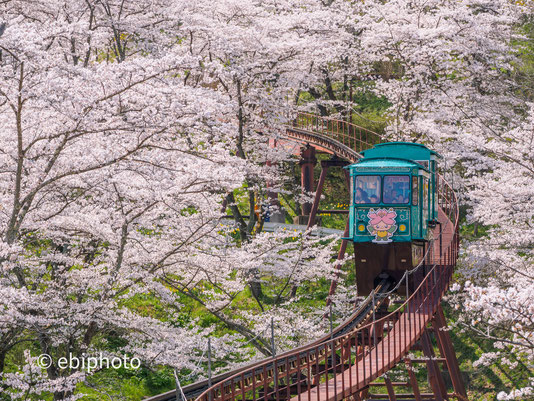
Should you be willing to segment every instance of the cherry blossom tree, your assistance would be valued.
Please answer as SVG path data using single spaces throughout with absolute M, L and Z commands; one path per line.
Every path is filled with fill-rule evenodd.
M 285 233 L 251 235 L 251 223 L 239 240 L 231 234 L 234 228 L 221 224 L 221 202 L 225 198 L 230 209 L 240 211 L 233 196 L 245 184 L 250 189 L 280 180 L 278 169 L 264 166 L 267 160 L 277 162 L 289 159 L 286 153 L 268 148 L 265 135 L 259 132 L 286 123 L 284 98 L 297 84 L 295 49 L 309 41 L 301 31 L 278 37 L 304 17 L 297 13 L 270 23 L 277 10 L 274 3 L 244 11 L 229 3 L 215 13 L 205 4 L 144 1 L 54 1 L 30 2 L 13 0 L 2 4 L 1 68 L 0 97 L 1 246 L 0 303 L 0 382 L 5 394 L 16 399 L 28 394 L 53 393 L 55 399 L 77 399 L 76 385 L 90 376 L 78 369 L 62 369 L 54 362 L 44 371 L 36 366 L 36 353 L 49 354 L 53 361 L 70 353 L 78 357 L 99 352 L 134 355 L 148 364 L 160 364 L 191 370 L 212 329 L 203 329 L 193 320 L 183 323 L 181 301 L 186 297 L 194 300 L 239 336 L 214 339 L 216 348 L 233 347 L 244 337 L 265 354 L 271 353 L 263 326 L 276 316 L 277 330 L 288 346 L 304 340 L 297 330 L 306 326 L 310 335 L 317 334 L 322 326 L 310 324 L 317 314 L 297 314 L 294 296 L 288 298 L 286 288 L 331 276 L 332 243 L 307 234 Z M 273 290 L 264 293 L 273 303 L 250 320 L 233 308 L 235 298 L 264 276 L 271 280 Z M 19 373 L 4 370 L 6 358 L 22 346 L 31 351 Z M 136 299 L 150 297 L 164 311 L 164 320 L 136 309 Z M 264 23 L 266 30 L 257 32 L 257 48 L 240 48 Z M 110 336 L 121 339 L 121 346 L 113 349 L 106 346 Z M 274 52 L 288 39 L 299 41 Z M 243 213 L 235 213 L 240 229 Z M 251 221 L 255 202 L 250 200 Z
M 157 280 L 157 273 L 169 260 L 189 251 L 197 240 L 217 237 L 214 222 L 219 216 L 216 195 L 241 185 L 241 161 L 231 157 L 222 139 L 232 135 L 231 123 L 218 121 L 228 113 L 221 98 L 209 89 L 185 87 L 179 75 L 192 61 L 186 57 L 164 51 L 173 39 L 155 36 L 169 20 L 161 17 L 165 10 L 152 3 L 131 2 L 128 6 L 106 2 L 36 2 L 28 9 L 26 2 L 9 2 L 3 11 L 6 27 L 1 39 L 2 58 L 1 109 L 2 230 L 1 319 L 0 371 L 8 352 L 20 342 L 37 346 L 42 354 L 50 354 L 54 359 L 69 352 L 78 355 L 97 351 L 105 333 L 115 333 L 128 340 L 120 351 L 139 355 L 148 361 L 179 366 L 190 363 L 187 358 L 199 344 L 198 328 L 175 326 L 172 317 L 167 323 L 129 309 L 127 301 L 145 292 L 173 304 L 177 301 L 172 292 Z M 39 387 L 53 392 L 56 400 L 70 395 L 77 380 L 58 381 L 60 377 L 84 377 L 72 371 L 61 370 L 53 363 L 47 370 L 48 385 Z M 144 13 L 149 4 L 159 13 Z M 15 386 L 13 380 L 6 376 L 6 386 Z M 145 51 L 146 57 L 135 56 Z
M 481 239 L 469 241 L 466 251 L 466 265 L 463 272 L 467 280 L 462 292 L 458 293 L 456 301 L 462 304 L 468 313 L 462 317 L 460 324 L 481 336 L 494 341 L 495 350 L 488 362 L 498 361 L 515 369 L 519 363 L 525 363 L 532 377 L 534 373 L 532 368 L 534 361 L 534 297 L 533 293 L 534 283 L 532 228 L 534 197 L 532 182 L 534 178 L 533 151 L 533 104 L 528 104 L 526 119 L 515 127 L 503 132 L 496 131 L 489 141 L 482 137 L 472 139 L 479 151 L 486 151 L 483 159 L 491 168 L 473 175 L 469 181 L 473 187 L 469 193 L 472 209 L 469 217 L 470 221 L 483 224 L 488 228 L 485 236 Z M 514 389 L 508 394 L 500 393 L 497 399 L 528 399 L 532 394 L 533 383 L 532 378 L 530 384 L 523 388 Z
M 267 193 L 280 191 L 285 176 L 279 172 L 284 166 L 283 161 L 294 160 L 282 147 L 271 148 L 266 138 L 280 133 L 285 129 L 284 124 L 290 121 L 295 110 L 295 98 L 300 90 L 313 87 L 317 80 L 315 71 L 338 57 L 339 45 L 332 45 L 341 38 L 339 29 L 330 29 L 337 22 L 347 18 L 340 11 L 340 7 L 325 7 L 320 1 L 277 1 L 255 2 L 226 1 L 217 3 L 202 1 L 191 4 L 189 11 L 192 17 L 183 28 L 188 31 L 187 43 L 190 53 L 201 59 L 200 67 L 187 74 L 184 79 L 192 85 L 201 85 L 214 87 L 232 99 L 238 126 L 234 152 L 240 157 L 255 162 L 247 164 L 252 168 L 247 174 L 248 201 L 247 206 L 248 212 L 240 209 L 236 204 L 233 194 L 229 194 L 227 202 L 239 227 L 242 240 L 248 241 L 254 227 L 256 217 L 253 212 L 257 201 L 266 197 Z M 249 218 L 248 226 L 242 218 L 246 213 Z M 259 192 L 261 196 L 254 196 L 254 191 Z M 269 189 L 265 188 L 265 183 L 269 183 Z
M 0 3 L 0 227 L 0 386 L 12 398 L 53 392 L 55 399 L 78 399 L 77 384 L 90 379 L 88 372 L 60 369 L 55 363 L 45 370 L 36 367 L 36 354 L 48 353 L 55 360 L 69 352 L 78 355 L 101 352 L 134 355 L 147 364 L 162 364 L 192 370 L 206 346 L 205 337 L 221 326 L 233 334 L 212 336 L 216 355 L 232 352 L 243 363 L 245 343 L 255 346 L 248 359 L 272 353 L 267 331 L 273 321 L 279 348 L 288 349 L 322 333 L 322 309 L 299 304 L 309 284 L 333 277 L 332 240 L 293 232 L 264 233 L 257 222 L 256 207 L 291 180 L 284 169 L 295 159 L 284 147 L 270 148 L 268 138 L 280 134 L 299 108 L 350 117 L 349 81 L 373 78 L 376 71 L 390 70 L 374 83 L 374 92 L 390 101 L 388 137 L 429 143 L 444 156 L 467 211 L 467 222 L 481 225 L 488 235 L 467 240 L 462 268 L 463 285 L 457 296 L 471 330 L 496 342 L 496 357 L 532 362 L 532 157 L 532 105 L 523 98 L 512 73 L 518 64 L 511 41 L 518 38 L 515 26 L 529 7 L 507 1 L 453 0 L 410 1 L 400 0 L 362 2 L 295 0 L 253 2 L 65 0 L 31 1 L 11 0 Z M 203 308 L 220 326 L 205 327 L 193 319 L 184 319 L 183 304 L 188 300 Z M 18 371 L 6 371 L 6 359 L 23 347 L 28 350 Z M 347 313 L 352 288 L 341 284 L 338 295 L 339 314 Z M 137 301 L 147 298 L 162 310 L 160 317 L 137 308 Z M 528 386 L 499 396 L 503 399 L 526 396 Z M 122 344 L 114 350 L 106 345 L 110 338 L 120 338 Z M 250 300 L 249 311 L 239 307 L 244 298 Z M 234 217 L 232 224 L 220 217 L 228 212 Z
M 531 234 L 533 202 L 532 181 L 532 106 L 523 95 L 522 83 L 514 79 L 514 70 L 521 67 L 514 44 L 522 40 L 517 27 L 523 15 L 532 12 L 524 4 L 504 1 L 395 1 L 366 3 L 367 8 L 362 18 L 368 28 L 359 36 L 369 58 L 377 63 L 389 63 L 397 72 L 398 78 L 377 81 L 376 92 L 386 95 L 391 104 L 388 132 L 391 138 L 429 143 L 444 156 L 444 170 L 467 210 L 466 222 L 484 230 L 485 235 L 464 239 L 465 251 L 460 270 L 464 284 L 453 300 L 461 312 L 460 326 L 479 336 L 494 341 L 496 352 L 481 357 L 480 364 L 489 364 L 496 359 L 513 367 L 522 362 L 533 377 L 532 363 L 534 327 L 532 323 L 534 276 Z M 526 387 L 499 394 L 499 399 L 523 399 L 532 393 L 532 385 Z

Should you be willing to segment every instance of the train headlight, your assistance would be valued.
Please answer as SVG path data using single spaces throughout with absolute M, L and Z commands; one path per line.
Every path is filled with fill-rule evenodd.
M 365 225 L 363 224 L 359 224 L 358 227 L 358 231 L 361 232 L 365 231 Z
M 405 232 L 407 228 L 405 224 L 400 224 L 399 229 L 401 232 Z

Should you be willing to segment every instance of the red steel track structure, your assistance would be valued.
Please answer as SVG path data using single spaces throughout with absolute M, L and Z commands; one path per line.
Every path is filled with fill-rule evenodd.
M 427 247 L 424 260 L 412 275 L 407 299 L 392 312 L 383 309 L 379 316 L 374 315 L 342 336 L 296 349 L 253 365 L 215 384 L 197 397 L 196 401 L 335 401 L 346 399 L 357 401 L 366 399 L 398 401 L 403 400 L 446 400 L 451 399 L 468 400 L 441 306 L 441 300 L 449 286 L 458 256 L 459 243 L 458 230 L 458 205 L 456 195 L 449 184 L 440 176 L 437 183 L 439 210 L 439 224 L 434 231 L 434 241 Z M 347 122 L 300 113 L 288 129 L 285 137 L 328 152 L 351 163 L 362 157 L 357 153 L 383 141 L 379 135 Z M 423 362 L 427 366 L 429 382 L 432 393 L 421 393 L 412 365 Z M 394 383 L 387 376 L 387 371 L 403 363 L 407 369 L 408 379 L 407 383 Z M 448 394 L 439 365 L 446 365 L 454 390 L 452 394 Z M 422 350 L 426 358 L 421 360 L 410 359 L 409 352 L 414 349 Z M 386 395 L 369 393 L 370 386 L 380 386 L 388 391 Z M 413 393 L 395 393 L 394 386 L 411 387 Z M 430 334 L 434 335 L 441 357 L 435 357 Z
M 364 150 L 370 148 L 374 145 L 383 141 L 382 137 L 374 132 L 345 121 L 328 118 L 306 113 L 299 113 L 291 126 L 286 129 L 286 137 L 296 141 L 308 144 L 313 147 L 318 147 L 343 159 L 353 162 L 357 161 L 362 156 L 358 153 Z

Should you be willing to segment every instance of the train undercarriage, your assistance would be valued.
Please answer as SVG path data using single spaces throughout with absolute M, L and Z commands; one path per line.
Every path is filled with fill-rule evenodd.
M 376 286 L 378 282 L 384 279 L 389 279 L 396 284 L 403 276 L 406 270 L 410 270 L 417 266 L 423 258 L 424 250 L 424 243 L 406 242 L 393 242 L 388 244 L 362 243 L 354 243 L 356 277 L 358 288 L 358 295 L 363 296 L 369 295 Z M 405 293 L 405 288 L 402 282 L 398 289 L 399 293 Z

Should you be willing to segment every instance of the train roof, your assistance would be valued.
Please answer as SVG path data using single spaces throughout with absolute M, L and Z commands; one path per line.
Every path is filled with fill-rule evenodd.
M 433 156 L 438 158 L 442 158 L 438 153 L 428 148 L 424 145 L 419 143 L 405 142 L 386 142 L 388 143 L 376 144 L 373 148 L 365 150 L 361 152 L 365 159 L 370 158 L 380 158 L 392 156 L 399 158 L 411 160 L 429 160 Z
M 363 172 L 367 171 L 378 172 L 381 170 L 392 172 L 391 170 L 396 170 L 402 172 L 410 171 L 413 169 L 421 169 L 428 172 L 429 170 L 420 164 L 408 159 L 389 157 L 383 157 L 381 158 L 367 158 L 359 161 L 346 167 L 352 170 Z

